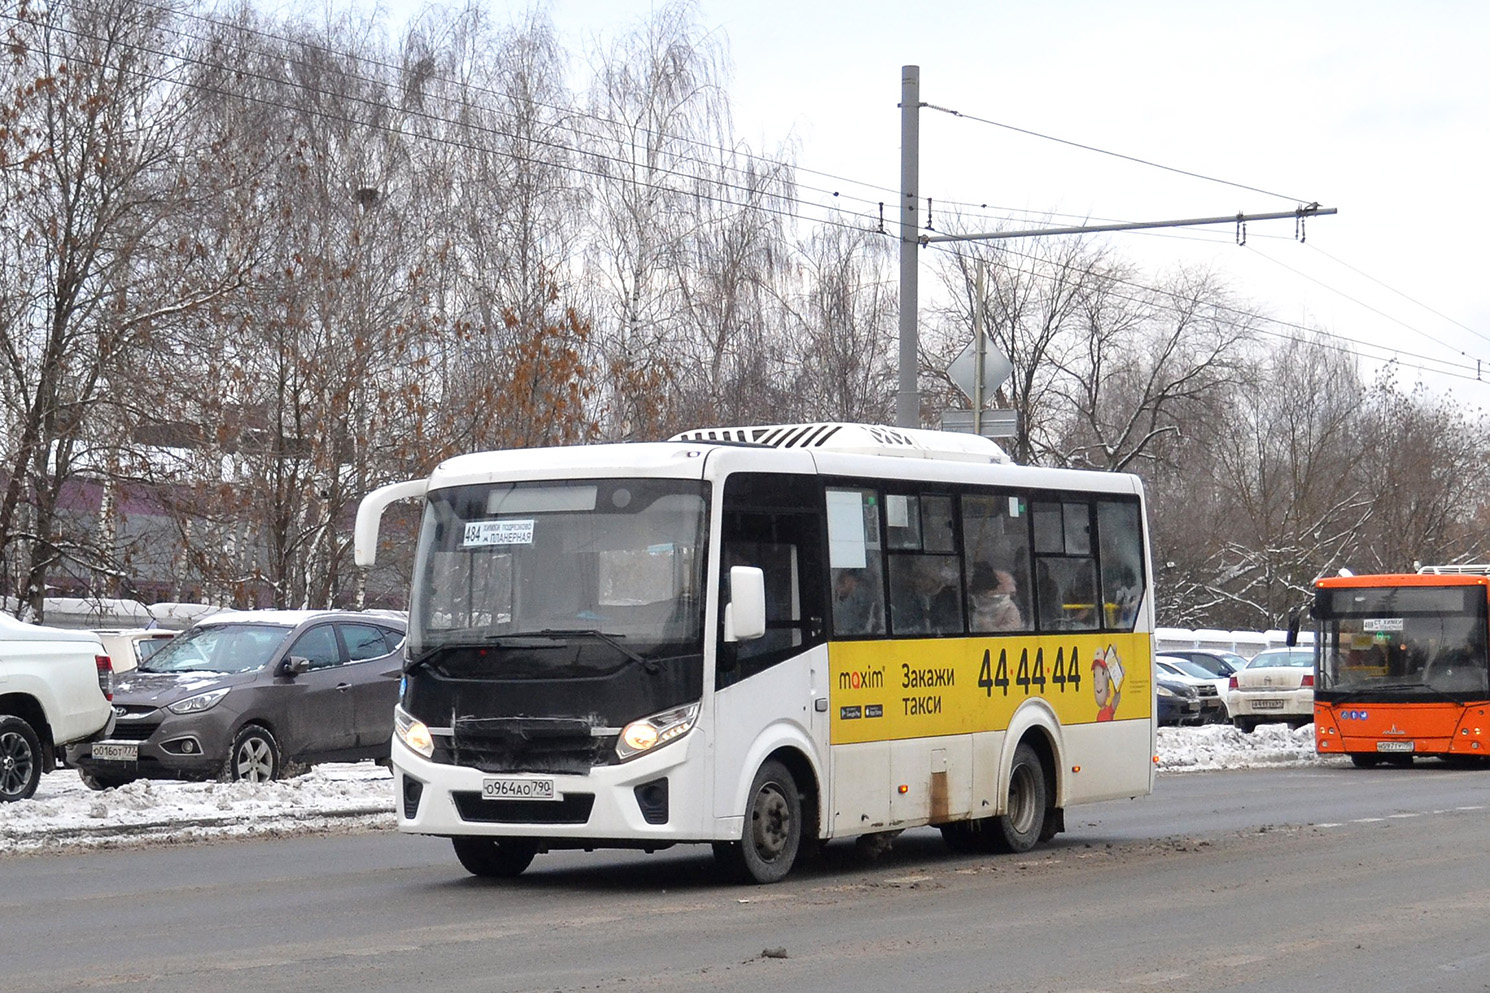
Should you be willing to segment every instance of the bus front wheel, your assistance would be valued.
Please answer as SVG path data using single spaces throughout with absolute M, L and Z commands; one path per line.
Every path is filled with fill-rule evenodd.
M 802 844 L 802 822 L 801 799 L 794 777 L 784 765 L 775 760 L 768 760 L 757 773 L 751 786 L 741 841 L 732 843 L 715 843 L 715 858 L 733 875 L 742 881 L 766 884 L 778 882 L 790 872 Z
M 463 867 L 473 875 L 486 878 L 514 878 L 528 868 L 536 854 L 536 844 L 526 839 L 471 836 L 456 836 L 451 839 L 457 857 Z

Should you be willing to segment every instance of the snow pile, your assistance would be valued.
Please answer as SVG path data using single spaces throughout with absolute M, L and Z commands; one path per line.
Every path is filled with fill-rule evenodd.
M 100 793 L 87 789 L 73 770 L 60 770 L 44 777 L 36 796 L 28 801 L 0 805 L 0 854 L 66 848 L 150 844 L 239 836 L 269 837 L 343 830 L 392 828 L 395 824 L 392 774 L 371 763 L 320 765 L 303 775 L 272 783 L 193 783 L 141 780 Z M 1248 735 L 1225 724 L 1194 728 L 1163 728 L 1158 731 L 1159 768 L 1164 773 L 1321 764 L 1328 761 L 1315 756 L 1312 725 L 1295 731 L 1279 724 L 1265 725 Z
M 74 770 L 60 770 L 44 777 L 32 800 L 0 805 L 0 854 L 57 847 L 104 846 L 121 843 L 159 843 L 227 836 L 276 836 L 363 827 L 392 827 L 395 823 L 391 773 L 371 763 L 319 765 L 304 775 L 272 783 L 196 783 L 138 780 L 119 788 L 96 792 L 86 788 Z
M 1197 727 L 1158 729 L 1159 770 L 1172 772 L 1225 770 L 1247 768 L 1313 765 L 1338 762 L 1338 759 L 1323 759 L 1315 753 L 1314 725 L 1310 724 L 1296 730 L 1282 723 L 1261 725 L 1253 733 L 1245 733 L 1226 723 Z

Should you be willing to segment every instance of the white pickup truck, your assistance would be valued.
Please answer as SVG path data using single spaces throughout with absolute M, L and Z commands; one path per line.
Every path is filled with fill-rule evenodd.
M 27 799 L 34 794 L 42 774 L 55 768 L 58 750 L 63 744 L 107 735 L 113 728 L 112 665 L 97 636 L 91 632 L 30 625 L 0 612 L 0 802 Z

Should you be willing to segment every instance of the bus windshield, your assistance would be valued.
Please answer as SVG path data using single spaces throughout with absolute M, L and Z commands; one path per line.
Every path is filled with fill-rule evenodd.
M 1487 667 L 1486 598 L 1483 587 L 1477 586 L 1338 588 L 1317 590 L 1316 613 L 1321 625 L 1317 698 L 1328 701 L 1460 701 L 1485 698 L 1490 688 L 1490 671 Z
M 519 660 L 522 668 L 615 668 L 630 662 L 702 652 L 704 542 L 707 531 L 707 485 L 697 480 L 608 479 L 471 485 L 429 492 L 421 532 L 412 594 L 409 638 L 411 663 L 448 648 L 484 648 L 492 651 L 458 653 L 461 667 L 479 663 L 481 676 L 501 675 L 504 659 Z

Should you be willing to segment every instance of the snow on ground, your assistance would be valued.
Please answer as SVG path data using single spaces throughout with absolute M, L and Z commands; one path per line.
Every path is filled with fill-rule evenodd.
M 0 855 L 24 851 L 182 842 L 228 836 L 271 837 L 372 828 L 392 828 L 395 823 L 391 774 L 370 762 L 318 766 L 303 775 L 272 783 L 196 783 L 142 780 L 98 793 L 84 786 L 75 770 L 62 769 L 44 776 L 34 798 L 0 805 Z
M 74 770 L 59 770 L 44 777 L 32 800 L 0 805 L 0 854 L 145 844 L 167 844 L 226 837 L 272 837 L 353 830 L 388 829 L 395 825 L 391 773 L 369 762 L 318 766 L 305 774 L 274 783 L 192 783 L 140 780 L 117 789 L 95 792 L 84 786 Z M 1161 728 L 1158 733 L 1159 769 L 1167 773 L 1339 763 L 1315 755 L 1312 725 L 1296 731 L 1281 725 L 1265 725 L 1249 735 L 1225 724 L 1194 728 Z

